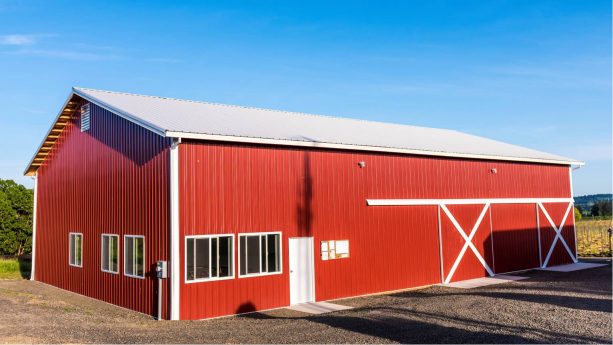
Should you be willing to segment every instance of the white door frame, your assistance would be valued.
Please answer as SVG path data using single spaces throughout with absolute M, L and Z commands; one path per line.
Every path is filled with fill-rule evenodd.
M 309 240 L 311 245 L 311 251 L 310 268 L 311 278 L 310 276 L 311 284 L 310 288 L 311 292 L 310 300 L 305 302 L 315 302 L 315 254 L 314 237 L 288 237 L 288 265 L 292 265 L 292 257 L 293 253 L 291 244 L 292 240 Z M 292 267 L 289 267 L 289 277 L 290 299 L 290 306 L 292 303 Z M 306 303 L 304 302 L 298 302 L 301 303 Z

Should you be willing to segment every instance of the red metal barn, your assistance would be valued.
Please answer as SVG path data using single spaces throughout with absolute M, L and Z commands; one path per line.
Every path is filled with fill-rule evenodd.
M 35 280 L 144 313 L 170 319 L 199 319 L 281 307 L 304 302 L 321 301 L 456 281 L 576 261 L 571 168 L 583 164 L 574 160 L 449 130 L 407 126 L 86 89 L 74 88 L 25 173 L 36 177 L 33 274 Z M 158 289 L 156 270 L 156 261 L 168 262 L 168 276 Z

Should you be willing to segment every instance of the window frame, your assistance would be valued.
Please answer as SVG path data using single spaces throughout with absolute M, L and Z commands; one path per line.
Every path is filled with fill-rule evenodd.
M 114 274 L 119 274 L 120 269 L 121 265 L 120 260 L 119 246 L 120 248 L 119 237 L 121 237 L 117 234 L 103 233 L 101 235 L 101 244 L 100 242 L 101 256 L 100 267 L 102 272 L 104 272 Z M 104 255 L 104 237 L 115 237 L 117 242 L 117 271 L 114 271 L 110 270 L 111 264 L 110 265 L 110 260 L 111 256 L 108 257 L 109 270 L 105 270 L 103 267 Z
M 236 268 L 235 261 L 236 253 L 235 234 L 209 234 L 207 235 L 192 235 L 184 236 L 184 283 L 189 284 L 202 282 L 219 281 L 224 280 L 235 279 L 236 275 Z M 188 239 L 200 239 L 209 238 L 209 273 L 210 275 L 211 263 L 211 249 L 212 243 L 211 238 L 218 238 L 218 246 L 220 237 L 230 237 L 232 245 L 231 265 L 232 269 L 232 275 L 227 277 L 220 277 L 198 278 L 191 280 L 187 280 L 188 272 L 187 257 L 188 259 L 187 243 Z M 194 260 L 196 259 L 196 255 L 194 255 Z M 219 261 L 217 266 L 219 268 Z
M 124 237 L 124 267 L 123 265 L 124 271 L 124 276 L 141 279 L 145 279 L 147 269 L 146 268 L 146 250 L 145 235 L 129 235 L 127 234 L 122 237 Z M 132 274 L 128 274 L 125 268 L 125 264 L 127 263 L 126 257 L 127 257 L 126 253 L 127 249 L 126 245 L 128 241 L 125 239 L 129 237 L 133 239 L 136 238 L 143 238 L 143 275 L 141 276 Z M 133 256 L 132 260 L 133 266 L 133 271 L 135 271 L 136 261 L 134 255 L 135 251 L 134 250 L 134 240 L 133 243 Z
M 238 261 L 237 265 L 238 269 L 238 278 L 245 278 L 283 274 L 283 235 L 281 231 L 275 231 L 271 232 L 264 232 L 242 233 L 238 233 L 238 251 L 237 253 Z M 280 270 L 277 272 L 262 272 L 261 235 L 279 235 L 279 264 Z M 260 250 L 259 261 L 260 273 L 247 273 L 248 266 L 248 253 L 246 252 L 245 260 L 245 264 L 247 267 L 245 267 L 245 274 L 241 274 L 241 256 L 241 251 L 240 237 L 248 237 L 250 236 L 259 236 L 258 243 Z M 247 241 L 245 238 L 245 244 Z
M 69 253 L 68 258 L 69 262 L 69 266 L 81 268 L 83 267 L 83 233 L 73 232 L 69 232 L 69 247 L 68 249 Z M 72 254 L 75 259 L 76 257 L 75 253 L 71 253 L 71 248 L 72 237 L 73 235 L 78 236 L 80 236 L 80 245 L 81 247 L 79 265 L 71 263 L 71 254 Z M 72 250 L 76 250 L 76 246 L 72 248 Z

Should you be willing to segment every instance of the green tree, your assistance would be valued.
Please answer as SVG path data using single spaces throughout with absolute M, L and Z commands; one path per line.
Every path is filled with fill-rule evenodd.
M 599 205 L 598 203 L 594 203 L 591 208 L 591 216 L 595 217 L 600 215 L 600 210 Z
M 604 216 L 611 216 L 612 214 L 612 206 L 611 201 L 599 201 L 597 203 L 599 211 L 599 215 Z
M 575 221 L 581 220 L 582 216 L 581 210 L 577 207 L 574 208 L 574 213 Z
M 4 180 L 0 179 L 0 254 L 7 255 L 21 255 L 31 252 L 32 236 L 32 220 L 33 198 L 33 191 L 11 180 Z

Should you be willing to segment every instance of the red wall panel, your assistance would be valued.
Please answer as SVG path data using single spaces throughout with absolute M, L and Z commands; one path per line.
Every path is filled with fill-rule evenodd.
M 494 253 L 494 264 L 496 273 L 510 272 L 514 271 L 539 267 L 540 263 L 539 256 L 536 204 L 494 204 L 491 211 Z
M 65 289 L 151 315 L 157 313 L 155 300 L 156 286 L 151 267 L 155 261 L 168 259 L 169 170 L 168 153 L 169 141 L 141 127 L 124 120 L 101 108 L 91 105 L 91 130 L 80 132 L 80 116 L 78 112 L 61 134 L 44 163 L 37 172 L 38 185 L 36 247 L 36 280 Z M 123 276 L 123 247 L 125 234 L 144 235 L 146 248 L 145 256 L 146 280 Z M 100 269 L 102 233 L 119 234 L 119 274 L 104 273 Z M 83 268 L 70 267 L 68 261 L 69 232 L 83 232 Z M 167 302 L 168 283 L 163 296 Z M 164 315 L 168 315 L 166 302 Z
M 179 147 L 180 228 L 181 246 L 185 235 L 279 231 L 283 232 L 283 273 L 277 275 L 185 284 L 181 284 L 181 319 L 195 319 L 284 306 L 289 304 L 288 237 L 314 236 L 315 245 L 315 289 L 318 301 L 437 283 L 441 281 L 439 255 L 437 206 L 385 207 L 366 206 L 366 199 L 469 198 L 523 198 L 570 197 L 568 167 L 551 165 L 451 159 L 372 153 L 184 141 Z M 350 240 L 350 258 L 326 261 L 320 259 L 319 244 L 321 240 Z M 473 241 L 489 265 L 493 268 L 492 241 L 488 212 Z M 484 276 L 485 271 L 469 249 L 453 280 Z M 478 216 L 482 206 L 452 206 L 451 210 L 468 233 Z M 464 241 L 453 238 L 455 229 L 444 225 L 450 252 Z M 181 281 L 184 281 L 184 251 L 181 247 Z M 445 250 L 446 268 L 450 257 L 456 258 Z M 367 163 L 363 169 L 357 165 L 360 161 Z M 498 173 L 493 175 L 490 168 L 496 168 Z
M 569 203 L 549 203 L 543 205 L 556 227 L 561 226 L 566 212 L 568 210 L 568 214 L 563 224 L 561 233 L 563 238 L 574 256 L 576 255 L 573 212 L 572 205 L 569 210 Z M 539 223 L 541 239 L 541 251 L 543 263 L 544 263 L 549 252 L 556 234 L 554 229 L 541 208 L 539 208 Z M 559 238 L 556 242 L 547 266 L 551 266 L 572 263 L 572 259 L 568 252 L 564 247 Z

